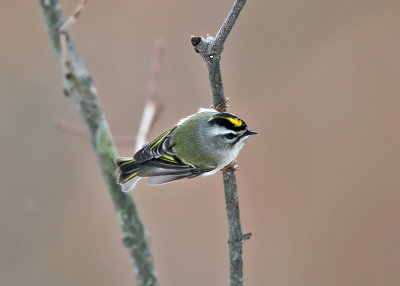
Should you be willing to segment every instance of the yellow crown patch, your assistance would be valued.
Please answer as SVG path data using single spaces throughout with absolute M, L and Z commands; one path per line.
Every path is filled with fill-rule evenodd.
M 243 121 L 237 118 L 228 117 L 222 116 L 214 116 L 212 117 L 207 121 L 211 121 L 217 118 L 224 119 L 228 120 L 229 121 L 236 127 L 241 127 L 243 125 Z

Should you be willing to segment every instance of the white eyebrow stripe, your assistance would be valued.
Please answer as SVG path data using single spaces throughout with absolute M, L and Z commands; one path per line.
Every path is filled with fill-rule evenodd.
M 213 136 L 221 135 L 225 135 L 229 133 L 236 133 L 232 130 L 228 129 L 228 128 L 217 125 L 214 125 L 210 130 Z

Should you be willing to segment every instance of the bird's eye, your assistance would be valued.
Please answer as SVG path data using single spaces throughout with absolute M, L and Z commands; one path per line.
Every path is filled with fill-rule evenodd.
M 233 138 L 237 137 L 237 135 L 233 133 L 229 133 L 225 135 L 225 138 L 229 139 L 233 139 Z

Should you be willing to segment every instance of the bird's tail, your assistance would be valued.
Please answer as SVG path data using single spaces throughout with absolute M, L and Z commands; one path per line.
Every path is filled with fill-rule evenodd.
M 124 192 L 128 192 L 132 190 L 135 185 L 139 180 L 141 177 L 138 176 L 139 165 L 137 163 L 132 157 L 117 157 L 114 161 L 116 165 L 119 168 L 117 169 L 118 175 L 118 180 L 117 182 L 121 185 L 123 193 Z

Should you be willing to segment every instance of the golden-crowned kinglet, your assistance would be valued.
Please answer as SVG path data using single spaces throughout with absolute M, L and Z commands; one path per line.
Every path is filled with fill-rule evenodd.
M 117 165 L 119 177 L 118 182 L 122 187 L 122 191 L 126 192 L 131 190 L 141 177 L 149 177 L 148 182 L 153 185 L 157 185 L 184 178 L 192 178 L 201 175 L 210 175 L 215 173 L 230 163 L 236 158 L 246 139 L 251 135 L 257 134 L 257 132 L 250 131 L 244 121 L 232 114 L 225 112 L 219 112 L 213 109 L 205 109 L 201 108 L 198 113 L 189 116 L 181 120 L 171 129 L 166 131 L 151 142 L 144 145 L 133 157 L 127 158 L 115 158 L 115 164 Z

